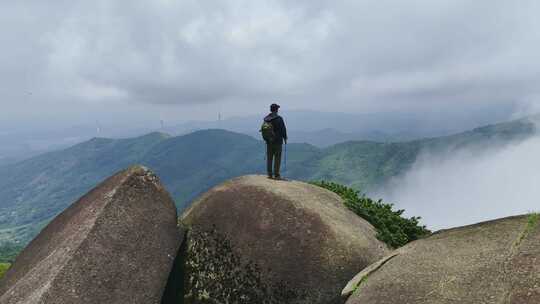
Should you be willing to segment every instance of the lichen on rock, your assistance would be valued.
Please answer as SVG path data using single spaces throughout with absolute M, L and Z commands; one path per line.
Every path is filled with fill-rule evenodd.
M 184 303 L 188 304 L 219 303 L 254 303 L 269 304 L 296 303 L 305 297 L 304 291 L 290 289 L 287 282 L 278 282 L 265 280 L 259 266 L 253 261 L 244 261 L 232 250 L 230 241 L 214 227 L 206 232 L 195 229 L 188 232 L 184 276 Z M 265 273 L 270 274 L 271 269 Z
M 430 237 L 410 243 L 394 252 L 395 256 L 370 273 L 368 279 L 359 284 L 360 273 L 348 286 L 358 286 L 353 294 L 347 289 L 349 297 L 347 304 L 422 303 L 461 303 L 466 304 L 487 303 L 494 304 L 505 303 L 536 304 L 540 302 L 540 228 L 537 224 L 538 216 L 534 215 L 514 216 L 436 232 Z
M 283 303 L 314 304 L 342 304 L 341 291 L 353 275 L 389 253 L 388 246 L 376 239 L 373 226 L 346 208 L 338 195 L 319 187 L 297 181 L 275 181 L 262 176 L 244 176 L 226 182 L 213 188 L 195 201 L 190 208 L 183 213 L 179 220 L 190 230 L 186 238 L 187 243 L 185 287 L 187 303 Z

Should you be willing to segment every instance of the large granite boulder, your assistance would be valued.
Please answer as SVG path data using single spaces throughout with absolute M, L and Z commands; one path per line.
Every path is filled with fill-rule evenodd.
M 1 282 L 0 289 L 0 304 L 65 304 L 70 303 L 113 304 L 160 303 L 167 279 L 180 243 L 181 237 L 177 227 L 176 209 L 172 200 L 155 175 L 144 167 L 132 167 L 111 177 L 84 196 L 59 215 L 25 248 Z
M 344 296 L 351 295 L 346 304 L 436 303 L 441 304 L 447 303 L 474 304 L 483 303 L 488 304 L 492 303 L 533 304 L 540 303 L 540 229 L 537 215 L 529 215 L 506 218 L 438 232 L 428 238 L 411 243 L 399 249 L 384 259 L 374 264 L 355 277 L 344 290 Z
M 181 223 L 188 229 L 186 249 L 182 254 L 185 261 L 183 270 L 184 278 L 185 303 L 296 303 L 323 304 L 343 303 L 340 292 L 349 279 L 365 267 L 386 255 L 389 251 L 385 244 L 376 239 L 376 232 L 370 224 L 346 208 L 339 196 L 322 188 L 301 182 L 272 180 L 262 176 L 244 176 L 224 183 L 212 189 L 197 199 L 181 217 Z

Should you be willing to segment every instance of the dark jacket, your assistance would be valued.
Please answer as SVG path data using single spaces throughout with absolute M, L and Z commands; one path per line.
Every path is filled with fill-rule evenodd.
M 283 118 L 276 113 L 271 113 L 265 117 L 264 121 L 272 123 L 273 129 L 276 135 L 276 140 L 272 143 L 275 144 L 283 144 L 284 139 L 286 142 L 287 138 L 287 133 L 285 124 Z

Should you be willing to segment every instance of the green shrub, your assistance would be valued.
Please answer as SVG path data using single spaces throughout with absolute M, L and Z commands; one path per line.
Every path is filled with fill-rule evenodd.
M 11 265 L 12 264 L 6 263 L 0 263 L 0 280 L 4 275 L 7 270 L 8 270 Z
M 336 193 L 343 199 L 346 206 L 355 213 L 366 220 L 374 226 L 377 231 L 377 238 L 394 248 L 400 247 L 410 242 L 428 235 L 432 233 L 424 226 L 419 225 L 420 217 L 416 217 L 406 218 L 402 216 L 405 210 L 393 210 L 393 204 L 384 203 L 382 200 L 375 201 L 367 197 L 356 190 L 333 182 L 320 181 L 311 183 Z

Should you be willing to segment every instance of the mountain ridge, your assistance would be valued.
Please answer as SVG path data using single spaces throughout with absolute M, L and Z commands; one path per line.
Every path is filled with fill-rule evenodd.
M 172 136 L 159 132 L 153 132 L 139 137 L 119 139 L 95 138 L 66 149 L 46 153 L 24 161 L 0 167 L 0 241 L 27 241 L 46 223 L 72 201 L 92 188 L 101 180 L 115 172 L 134 164 L 143 164 L 156 172 L 173 196 L 179 209 L 184 209 L 191 200 L 218 183 L 235 176 L 265 172 L 265 147 L 263 142 L 247 135 L 219 129 L 208 129 L 181 136 Z M 501 124 L 496 124 L 449 136 L 393 143 L 366 141 L 350 141 L 321 149 L 311 145 L 296 143 L 287 145 L 287 162 L 283 164 L 286 177 L 301 180 L 326 180 L 339 182 L 369 192 L 385 184 L 388 180 L 409 170 L 423 150 L 443 153 L 464 147 L 504 145 L 527 138 L 536 133 L 536 125 L 528 119 L 523 119 Z

